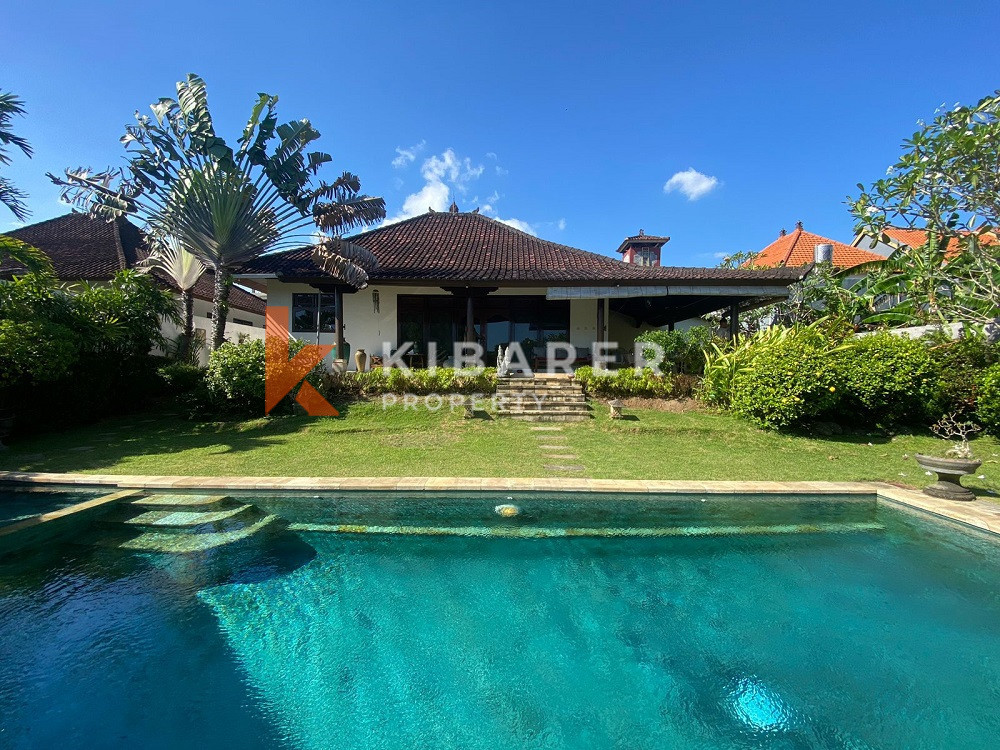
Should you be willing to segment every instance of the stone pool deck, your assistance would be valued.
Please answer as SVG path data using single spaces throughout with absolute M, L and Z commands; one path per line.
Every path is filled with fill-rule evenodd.
M 121 475 L 0 471 L 0 483 L 31 485 L 107 487 L 111 490 L 208 490 L 288 492 L 321 491 L 523 491 L 676 494 L 795 494 L 812 495 L 835 494 L 875 495 L 881 500 L 957 522 L 991 533 L 1000 534 L 1000 505 L 983 501 L 961 502 L 936 499 L 914 490 L 876 482 L 754 482 L 655 480 L 605 480 L 568 477 L 548 478 L 390 477 L 245 477 Z

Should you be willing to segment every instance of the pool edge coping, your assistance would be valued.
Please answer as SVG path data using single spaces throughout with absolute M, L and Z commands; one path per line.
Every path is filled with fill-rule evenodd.
M 1000 535 L 1000 506 L 979 501 L 965 502 L 936 499 L 917 491 L 882 482 L 849 482 L 803 481 L 797 482 L 751 481 L 616 480 L 569 478 L 388 477 L 228 477 L 206 476 L 121 475 L 0 471 L 0 483 L 11 484 L 115 487 L 120 490 L 190 490 L 195 489 L 245 491 L 253 490 L 282 491 L 480 491 L 624 492 L 634 494 L 723 494 L 742 493 L 765 494 L 874 494 L 877 498 L 995 534 Z

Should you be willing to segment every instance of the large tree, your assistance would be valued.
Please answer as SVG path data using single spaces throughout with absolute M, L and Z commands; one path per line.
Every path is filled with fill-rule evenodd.
M 32 148 L 26 140 L 12 132 L 11 126 L 14 116 L 25 116 L 24 102 L 13 93 L 0 91 L 0 165 L 6 166 L 11 163 L 10 147 L 16 147 L 30 158 L 32 154 Z M 18 188 L 6 177 L 0 177 L 0 200 L 20 221 L 24 221 L 30 214 L 26 204 L 27 194 Z
M 233 269 L 265 253 L 309 244 L 315 246 L 321 265 L 342 282 L 359 287 L 367 283 L 366 267 L 375 263 L 371 254 L 338 238 L 342 232 L 373 223 L 385 217 L 384 199 L 361 194 L 359 178 L 347 171 L 330 183 L 316 179 L 320 168 L 333 160 L 328 153 L 306 150 L 320 135 L 306 119 L 279 124 L 276 115 L 277 96 L 260 93 L 235 148 L 215 133 L 203 79 L 193 74 L 177 84 L 177 99 L 162 99 L 151 106 L 152 116 L 136 113 L 136 124 L 128 127 L 121 140 L 128 154 L 126 167 L 94 173 L 85 168 L 67 170 L 64 178 L 48 176 L 63 187 L 63 198 L 108 221 L 126 215 L 136 218 L 153 238 L 170 238 L 205 264 L 214 275 L 212 347 L 218 347 L 224 339 Z
M 859 184 L 860 196 L 849 201 L 858 231 L 876 240 L 886 239 L 883 233 L 887 226 L 899 226 L 921 230 L 926 238 L 923 244 L 899 251 L 884 268 L 876 290 L 882 293 L 906 297 L 890 314 L 912 322 L 961 320 L 983 324 L 994 323 L 1000 315 L 1000 245 L 996 233 L 1000 223 L 1000 90 L 972 105 L 940 110 L 930 123 L 920 123 L 920 129 L 903 143 L 903 155 L 887 172 L 886 176 L 867 188 Z

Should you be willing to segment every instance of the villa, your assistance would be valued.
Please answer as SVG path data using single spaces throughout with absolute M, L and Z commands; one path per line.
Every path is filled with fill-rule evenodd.
M 291 335 L 310 342 L 334 346 L 352 366 L 350 352 L 360 349 L 381 356 L 384 343 L 391 349 L 413 341 L 409 365 L 424 366 L 428 343 L 435 342 L 440 363 L 447 363 L 456 342 L 478 342 L 488 355 L 511 342 L 520 342 L 526 351 L 550 341 L 568 341 L 584 358 L 595 342 L 618 342 L 627 347 L 645 329 L 680 326 L 712 311 L 725 310 L 731 315 L 788 297 L 788 286 L 803 278 L 806 268 L 779 268 L 764 270 L 670 267 L 661 264 L 661 248 L 670 238 L 641 233 L 626 238 L 617 250 L 624 260 L 563 245 L 531 235 L 474 211 L 462 213 L 454 203 L 448 212 L 432 212 L 346 238 L 371 252 L 379 259 L 366 288 L 360 291 L 338 282 L 318 266 L 309 247 L 263 256 L 243 266 L 235 275 L 239 282 L 267 292 L 267 305 L 288 308 Z

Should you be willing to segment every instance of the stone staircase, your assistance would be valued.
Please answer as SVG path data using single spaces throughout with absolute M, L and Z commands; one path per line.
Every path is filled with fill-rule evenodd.
M 194 553 L 207 551 L 247 539 L 266 529 L 278 526 L 280 522 L 276 516 L 265 514 L 252 505 L 243 503 L 224 495 L 192 495 L 176 493 L 147 495 L 124 501 L 101 520 L 104 530 L 95 540 L 97 545 L 142 552 Z
M 572 376 L 564 374 L 537 374 L 532 377 L 514 376 L 498 378 L 497 395 L 498 414 L 503 417 L 536 422 L 565 422 L 582 421 L 592 418 L 591 409 L 581 386 Z

